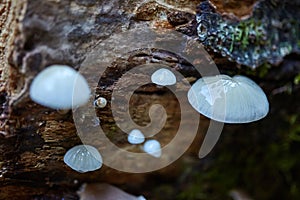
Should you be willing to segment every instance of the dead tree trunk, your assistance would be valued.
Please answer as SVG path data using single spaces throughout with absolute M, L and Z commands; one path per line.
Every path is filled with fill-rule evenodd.
M 181 30 L 192 35 L 194 30 L 195 7 L 201 2 L 192 0 L 179 3 L 175 1 L 150 1 L 88 0 L 45 0 L 41 1 L 31 0 L 2 0 L 0 6 L 1 19 L 0 56 L 1 65 L 0 88 L 1 116 L 0 123 L 1 127 L 0 150 L 0 199 L 27 199 L 40 196 L 55 197 L 76 197 L 74 192 L 82 182 L 105 182 L 119 184 L 126 182 L 132 182 L 137 185 L 145 180 L 145 175 L 123 173 L 105 166 L 100 170 L 92 173 L 82 174 L 73 171 L 64 164 L 63 157 L 66 151 L 73 146 L 81 143 L 74 124 L 71 111 L 63 113 L 40 106 L 31 101 L 28 94 L 28 89 L 34 76 L 43 69 L 52 64 L 67 64 L 78 70 L 89 53 L 113 34 L 141 28 L 149 28 L 158 32 L 166 30 Z M 141 49 L 134 52 L 129 52 L 128 57 L 116 60 L 108 69 L 97 89 L 99 95 L 110 97 L 115 85 L 122 73 L 138 65 L 149 63 L 160 63 L 176 69 L 189 77 L 191 82 L 200 76 L 193 69 L 192 63 L 188 63 L 177 55 L 168 52 L 155 49 Z M 166 107 L 168 114 L 175 117 L 168 119 L 164 129 L 166 133 L 162 140 L 166 142 L 173 137 L 180 119 L 178 108 L 178 101 L 168 91 L 150 85 L 139 89 L 131 99 L 131 114 L 137 124 L 144 125 L 149 122 L 148 110 L 151 104 L 158 102 Z M 98 112 L 100 121 L 109 138 L 124 148 L 131 148 L 126 144 L 124 135 L 114 124 L 114 119 L 108 107 Z M 239 70 L 236 64 L 216 54 L 210 53 L 214 60 L 222 71 L 233 73 Z M 190 151 L 195 153 L 201 144 L 200 139 L 203 135 L 208 125 L 207 121 L 200 126 L 198 133 L 198 142 Z M 261 81 L 269 92 L 277 86 L 268 83 L 265 79 Z M 250 13 L 249 7 L 245 7 L 242 13 L 238 6 L 237 13 L 243 16 Z M 161 171 L 171 176 L 176 169 L 168 168 L 169 172 Z M 141 100 L 145 105 L 136 106 Z M 244 4 L 254 5 L 252 0 Z M 274 69 L 274 74 L 282 70 Z M 168 20 L 161 16 L 169 16 Z M 226 11 L 226 7 L 219 10 Z M 238 4 L 240 1 L 231 1 Z M 184 123 L 189 124 L 189 120 Z

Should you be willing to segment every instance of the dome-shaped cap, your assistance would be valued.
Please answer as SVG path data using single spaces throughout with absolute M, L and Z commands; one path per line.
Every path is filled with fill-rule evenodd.
M 144 152 L 148 153 L 150 155 L 158 158 L 159 157 L 160 157 L 162 152 L 161 151 L 161 146 L 159 142 L 156 140 L 152 139 L 147 141 L 146 141 L 143 146 L 143 148 Z
M 133 129 L 128 135 L 128 139 L 127 137 L 129 143 L 132 144 L 140 144 L 144 142 L 145 141 L 145 137 L 141 131 L 137 129 Z
M 34 79 L 30 87 L 30 96 L 33 101 L 42 105 L 55 109 L 68 109 L 85 104 L 88 100 L 90 95 L 90 90 L 87 82 L 84 77 L 71 67 L 63 65 L 53 65 L 48 67 L 39 73 Z
M 74 170 L 82 173 L 90 171 L 94 171 L 100 168 L 101 168 L 102 164 L 103 163 L 102 158 L 99 152 L 95 147 L 88 145 L 78 145 L 68 150 L 64 157 L 64 162 L 70 167 Z
M 269 110 L 269 104 L 266 96 L 262 89 L 253 81 L 246 77 L 238 75 L 232 78 L 226 75 L 218 75 L 216 76 L 204 77 L 198 80 L 191 88 L 188 93 L 188 99 L 193 108 L 203 115 L 216 121 L 228 123 L 246 123 L 258 120 L 266 116 Z
M 163 68 L 154 72 L 151 77 L 151 81 L 156 84 L 159 85 L 163 86 L 172 85 L 176 84 L 176 77 L 170 70 Z

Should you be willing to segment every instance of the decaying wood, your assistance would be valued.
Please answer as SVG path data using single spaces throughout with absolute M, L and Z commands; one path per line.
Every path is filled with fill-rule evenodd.
M 69 190 L 72 196 L 81 184 L 86 181 L 100 181 L 118 184 L 122 184 L 126 182 L 132 182 L 134 186 L 144 181 L 145 175 L 123 173 L 109 168 L 105 166 L 100 170 L 92 173 L 82 174 L 73 171 L 63 163 L 63 156 L 68 149 L 81 142 L 76 132 L 72 117 L 72 112 L 63 113 L 40 106 L 32 102 L 28 96 L 28 87 L 33 77 L 46 66 L 57 63 L 70 65 L 78 69 L 86 54 L 90 52 L 96 45 L 114 33 L 130 29 L 130 26 L 148 26 L 147 23 L 134 18 L 134 11 L 140 12 L 141 2 L 123 1 L 43 1 L 43 5 L 39 1 L 30 0 L 22 2 L 24 7 L 18 7 L 11 16 L 19 17 L 5 26 L 16 29 L 10 42 L 2 42 L 6 49 L 2 52 L 4 64 L 2 76 L 4 89 L 3 93 L 4 99 L 2 104 L 5 109 L 3 120 L 3 136 L 0 141 L 1 151 L 1 178 L 0 182 L 1 198 L 30 198 L 44 196 L 50 198 L 54 196 L 68 196 Z M 136 94 L 133 100 L 132 106 L 138 101 L 148 99 L 144 105 L 135 108 L 131 111 L 138 124 L 143 124 L 148 122 L 147 110 L 151 100 L 157 89 L 153 87 L 145 88 L 146 93 Z M 124 146 L 124 133 L 120 138 L 121 131 L 115 128 L 107 107 L 101 111 L 101 119 L 104 123 L 109 137 L 115 142 Z M 170 105 L 167 109 L 171 112 L 176 111 L 170 102 L 169 93 L 153 97 L 165 101 L 164 105 Z M 177 127 L 171 125 L 177 123 L 178 118 L 172 118 L 166 126 L 166 130 L 173 130 Z M 50 189 L 49 194 L 45 193 L 46 188 L 55 188 L 56 185 L 65 185 L 67 189 Z M 149 54 L 139 61 L 135 61 L 135 63 L 153 59 L 153 55 Z M 114 67 L 112 80 L 117 81 L 116 77 L 119 70 Z M 111 93 L 110 88 L 114 85 L 109 85 L 102 93 Z M 167 134 L 163 136 L 166 143 L 173 134 Z M 12 6 L 15 2 L 8 2 L 6 6 Z M 24 10 L 23 15 L 15 14 Z M 164 4 L 164 10 L 167 11 L 168 7 Z M 174 64 L 171 57 L 171 66 Z M 122 67 L 122 61 L 118 61 Z
M 0 86 L 1 120 L 0 157 L 0 199 L 33 198 L 45 197 L 52 198 L 76 198 L 75 192 L 83 182 L 104 182 L 118 184 L 129 183 L 134 186 L 144 182 L 147 176 L 143 174 L 131 174 L 123 173 L 105 166 L 99 170 L 91 173 L 83 174 L 73 171 L 63 163 L 63 156 L 68 149 L 77 144 L 81 143 L 74 124 L 71 111 L 63 113 L 43 107 L 32 102 L 28 96 L 28 88 L 32 79 L 39 71 L 52 64 L 66 64 L 78 69 L 84 61 L 87 55 L 99 44 L 113 34 L 147 26 L 160 32 L 165 29 L 178 30 L 189 35 L 194 35 L 193 23 L 196 5 L 200 4 L 200 0 L 183 1 L 163 0 L 154 1 L 106 0 L 46 0 L 42 2 L 34 0 L 2 0 L 0 5 L 1 21 L 0 49 L 1 73 Z M 191 82 L 199 77 L 191 65 L 175 55 L 162 51 L 156 50 L 150 51 L 140 50 L 140 52 L 122 59 L 116 60 L 112 66 L 108 66 L 106 78 L 102 79 L 97 88 L 97 94 L 109 98 L 121 74 L 134 66 L 152 62 L 162 63 L 179 71 L 184 74 L 188 74 Z M 169 118 L 164 128 L 165 134 L 158 136 L 164 145 L 174 136 L 180 119 L 177 100 L 173 95 L 163 89 L 152 86 L 147 86 L 139 89 L 131 99 L 131 114 L 137 124 L 142 125 L 149 123 L 148 111 L 152 103 L 158 102 L 163 105 L 169 113 Z M 102 126 L 111 140 L 126 149 L 132 149 L 126 142 L 126 136 L 121 130 L 117 129 L 110 111 L 110 105 L 97 112 Z M 213 59 L 223 71 L 236 71 L 236 64 L 212 53 Z M 196 154 L 209 121 L 202 120 L 196 140 L 198 141 L 189 151 Z M 179 171 L 171 166 L 159 172 L 172 177 Z
M 236 16 L 240 18 L 246 18 L 250 16 L 252 12 L 253 7 L 257 1 L 255 0 L 247 0 L 242 2 L 237 0 L 226 1 L 218 0 L 210 0 L 210 1 L 217 9 L 220 13 L 234 14 Z M 238 7 L 239 9 L 236 8 Z
M 20 32 L 21 26 L 22 26 L 21 22 L 24 16 L 26 8 L 27 2 L 23 1 L 3 0 L 0 4 L 0 40 L 0 86 L 1 106 L 0 110 L 1 114 L 0 125 L 0 130 L 2 134 L 6 135 L 9 130 L 8 124 L 10 115 L 9 98 L 19 92 L 15 88 L 15 82 L 18 82 L 20 80 L 14 79 L 14 70 L 10 67 L 9 62 L 9 58 L 14 50 L 15 46 L 14 44 L 17 36 Z
M 26 2 L 22 1 L 2 0 L 0 6 L 0 14 L 1 12 L 0 21 L 0 30 L 1 28 L 0 37 L 0 53 L 1 75 L 1 82 L 3 82 L 7 79 L 9 75 L 9 71 L 6 69 L 9 69 L 8 65 L 8 61 L 9 53 L 11 53 L 14 47 L 13 43 L 14 43 L 15 38 L 18 33 L 20 29 L 20 22 L 23 18 L 25 12 L 26 6 Z

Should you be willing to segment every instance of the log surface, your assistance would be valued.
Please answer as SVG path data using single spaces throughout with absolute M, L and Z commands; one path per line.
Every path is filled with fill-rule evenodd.
M 52 110 L 38 105 L 31 101 L 28 95 L 28 88 L 33 78 L 39 71 L 52 64 L 64 64 L 69 65 L 79 70 L 88 55 L 95 50 L 97 46 L 114 34 L 142 28 L 149 28 L 161 33 L 165 30 L 178 30 L 190 36 L 192 42 L 195 38 L 193 25 L 195 14 L 195 8 L 201 2 L 196 0 L 184 1 L 139 1 L 103 0 L 99 1 L 91 0 L 46 0 L 42 2 L 34 0 L 2 0 L 0 5 L 1 19 L 0 51 L 1 69 L 0 89 L 1 115 L 0 162 L 0 199 L 37 199 L 45 197 L 50 199 L 65 198 L 74 199 L 78 198 L 75 192 L 83 182 L 103 182 L 117 184 L 127 183 L 136 187 L 147 180 L 147 174 L 128 174 L 104 166 L 101 170 L 85 174 L 81 174 L 73 171 L 64 164 L 63 157 L 66 151 L 73 146 L 81 143 L 73 120 L 72 111 L 64 112 Z M 179 56 L 168 52 L 155 49 L 140 49 L 135 52 L 130 52 L 127 57 L 116 59 L 106 70 L 97 87 L 95 96 L 100 95 L 109 98 L 123 73 L 138 65 L 150 63 L 164 64 L 185 75 L 192 84 L 200 76 L 194 70 L 193 65 Z M 149 109 L 153 103 L 158 103 L 164 106 L 168 114 L 167 122 L 164 127 L 164 134 L 156 136 L 166 145 L 173 137 L 177 130 L 180 119 L 180 110 L 178 110 L 178 101 L 170 91 L 151 85 L 139 88 L 130 99 L 130 113 L 134 121 L 141 126 L 147 125 L 149 121 Z M 289 80 L 300 70 L 294 64 L 294 57 L 290 57 L 280 66 L 272 69 L 266 77 L 260 78 L 253 72 L 256 79 L 269 94 L 277 88 L 276 80 Z M 109 139 L 123 148 L 138 151 L 126 143 L 126 135 L 116 125 L 109 106 L 97 112 L 98 119 L 89 119 L 97 123 L 99 119 Z M 221 71 L 230 74 L 247 72 L 247 69 L 239 69 L 236 64 L 210 51 L 210 55 Z M 195 144 L 188 150 L 196 155 L 208 125 L 208 120 L 202 117 Z M 246 6 L 242 13 L 235 0 L 221 8 L 220 2 L 214 1 L 221 11 L 240 10 L 234 14 L 241 17 L 250 13 L 251 9 Z M 158 172 L 171 177 L 180 172 L 178 168 L 171 166 Z M 121 80 L 121 84 L 131 85 L 130 78 Z M 140 76 L 141 81 L 145 78 L 142 74 L 131 74 L 132 77 Z M 182 86 L 177 91 L 186 91 L 186 87 Z M 247 5 L 253 5 L 253 1 L 247 1 Z M 190 125 L 189 120 L 181 122 Z

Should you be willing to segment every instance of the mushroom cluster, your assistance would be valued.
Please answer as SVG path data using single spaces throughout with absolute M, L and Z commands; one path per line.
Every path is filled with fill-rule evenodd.
M 219 122 L 230 123 L 247 123 L 259 120 L 266 116 L 269 110 L 269 104 L 266 96 L 262 89 L 253 81 L 246 77 L 238 75 L 233 77 L 225 75 L 217 75 L 215 76 L 203 77 L 197 81 L 190 89 L 187 96 L 189 102 L 195 110 L 207 117 Z M 30 88 L 30 96 L 32 100 L 42 105 L 55 109 L 68 109 L 80 106 L 86 103 L 90 97 L 90 89 L 84 77 L 71 67 L 63 65 L 54 65 L 48 67 L 37 75 L 33 81 Z M 79 145 L 68 150 L 64 157 L 64 162 L 74 170 L 83 173 L 96 170 L 101 168 L 103 162 L 102 157 L 98 150 L 94 147 L 89 145 Z M 145 141 L 145 136 L 139 129 L 133 129 L 128 135 L 128 142 L 134 145 L 143 144 L 142 150 L 150 155 L 157 158 L 162 156 L 161 145 L 157 140 L 151 139 Z M 176 77 L 170 70 L 162 68 L 154 72 L 151 77 L 151 81 L 156 84 L 161 86 L 176 85 Z M 108 101 L 102 97 L 97 97 L 94 102 L 94 106 L 100 108 L 104 108 Z
M 144 144 L 145 138 L 145 137 L 143 133 L 139 130 L 138 129 L 134 129 L 128 134 L 128 138 L 127 138 L 129 143 L 132 144 L 137 145 L 135 144 L 140 144 L 144 143 L 142 147 L 143 151 L 154 157 L 158 157 L 157 158 L 161 156 L 161 147 L 160 143 L 156 140 L 153 139 L 149 140 L 147 140 Z

